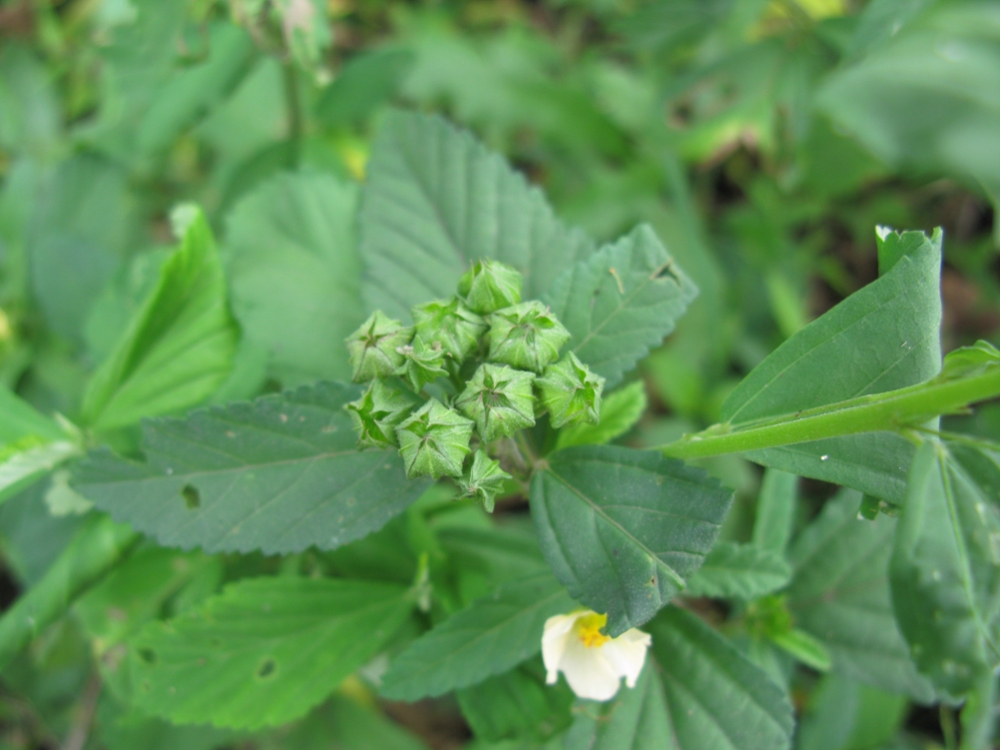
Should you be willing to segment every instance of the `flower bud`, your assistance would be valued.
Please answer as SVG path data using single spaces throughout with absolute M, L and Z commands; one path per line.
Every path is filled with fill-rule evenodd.
M 533 373 L 516 370 L 502 365 L 483 364 L 478 369 L 454 404 L 468 417 L 475 420 L 480 438 L 486 444 L 497 438 L 511 435 L 518 430 L 534 425 L 534 399 L 532 385 L 535 378 Z
M 411 417 L 397 426 L 396 435 L 408 477 L 412 478 L 427 475 L 437 479 L 443 476 L 461 477 L 464 459 L 470 452 L 470 442 L 474 423 L 457 412 L 445 406 L 435 399 L 431 399 Z
M 358 449 L 396 447 L 395 427 L 407 417 L 419 403 L 412 395 L 389 386 L 379 380 L 374 380 L 361 398 L 345 405 L 359 438 Z
M 432 382 L 440 376 L 446 376 L 447 372 L 444 368 L 444 352 L 439 346 L 429 345 L 417 336 L 410 345 L 403 346 L 396 349 L 403 361 L 394 373 L 403 378 L 412 387 L 414 391 L 418 392 L 428 383 Z
M 464 297 L 468 306 L 473 312 L 485 315 L 520 302 L 523 280 L 522 275 L 515 269 L 502 263 L 485 258 L 473 264 L 471 269 L 461 277 L 458 289 L 459 294 Z
M 377 309 L 346 341 L 353 372 L 353 381 L 360 382 L 390 376 L 403 362 L 403 356 L 396 350 L 400 347 L 407 345 L 413 337 L 413 329 L 402 325 L 399 321 L 391 319 Z
M 593 373 L 571 351 L 564 359 L 548 367 L 543 376 L 537 379 L 536 384 L 540 392 L 543 405 L 548 409 L 552 426 L 556 428 L 583 422 L 594 424 L 599 422 L 601 399 L 605 379 Z
M 519 369 L 542 373 L 546 366 L 557 358 L 560 349 L 570 338 L 570 334 L 545 305 L 536 301 L 530 301 L 493 313 L 489 318 L 490 329 L 488 337 L 489 345 L 489 359 L 494 362 L 504 363 Z
M 459 362 L 464 361 L 476 348 L 479 338 L 488 329 L 485 320 L 471 311 L 460 299 L 454 297 L 449 300 L 437 300 L 413 307 L 412 311 L 417 338 L 429 343 L 438 343 L 443 351 Z
M 502 491 L 505 481 L 513 477 L 501 468 L 499 462 L 490 458 L 482 451 L 477 451 L 474 456 L 473 463 L 465 474 L 458 482 L 463 491 L 463 497 L 474 497 L 479 499 L 483 504 L 487 512 L 493 513 L 496 496 Z

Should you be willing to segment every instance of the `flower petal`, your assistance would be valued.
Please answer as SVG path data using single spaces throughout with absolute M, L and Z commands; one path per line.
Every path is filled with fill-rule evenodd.
M 578 697 L 592 700 L 605 701 L 614 697 L 620 686 L 620 676 L 602 653 L 602 649 L 586 647 L 578 638 L 570 637 L 567 641 L 564 653 L 559 668 L 565 675 L 569 686 Z
M 547 671 L 546 684 L 553 684 L 557 681 L 559 666 L 564 654 L 567 639 L 571 637 L 577 620 L 587 612 L 579 611 L 565 615 L 557 615 L 547 619 L 543 628 L 542 645 L 543 661 Z
M 630 689 L 634 687 L 644 665 L 647 650 L 651 643 L 651 636 L 634 628 L 606 643 L 599 649 L 617 674 L 626 678 L 626 683 Z

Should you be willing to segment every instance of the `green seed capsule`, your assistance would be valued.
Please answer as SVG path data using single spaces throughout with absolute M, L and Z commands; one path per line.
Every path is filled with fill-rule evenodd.
M 428 475 L 436 479 L 445 476 L 462 477 L 464 459 L 470 452 L 470 442 L 474 423 L 454 410 L 446 407 L 435 399 L 431 399 L 426 405 L 395 428 L 408 478 Z
M 415 324 L 416 337 L 430 344 L 438 343 L 444 352 L 459 362 L 463 361 L 476 349 L 479 338 L 487 331 L 487 325 L 484 319 L 473 312 L 456 296 L 448 300 L 437 300 L 412 307 L 412 313 Z
M 409 344 L 413 336 L 413 328 L 403 326 L 399 321 L 388 318 L 385 314 L 377 310 L 353 333 L 346 340 L 350 362 L 353 369 L 353 381 L 360 382 L 391 376 L 403 362 L 403 356 L 396 350 Z
M 541 395 L 542 404 L 548 409 L 552 426 L 556 428 L 585 422 L 593 424 L 599 423 L 601 400 L 605 379 L 593 373 L 571 351 L 565 358 L 547 368 L 543 376 L 537 379 L 536 384 Z
M 418 392 L 427 384 L 442 376 L 446 376 L 447 372 L 444 367 L 445 355 L 439 345 L 429 345 L 423 341 L 419 337 L 415 337 L 410 345 L 401 347 L 397 350 L 402 357 L 402 363 L 394 373 L 401 377 L 412 387 L 414 391 Z
M 507 364 L 518 369 L 542 373 L 547 365 L 558 357 L 560 348 L 570 339 L 570 334 L 545 305 L 535 300 L 501 310 L 489 316 L 490 330 L 488 336 L 490 361 Z
M 458 289 L 459 294 L 464 297 L 468 306 L 473 312 L 484 315 L 520 302 L 523 282 L 523 277 L 517 270 L 505 264 L 488 259 L 482 259 L 474 264 L 472 268 L 461 277 Z
M 476 451 L 472 464 L 466 473 L 458 482 L 463 491 L 463 497 L 473 497 L 479 499 L 483 504 L 487 512 L 493 513 L 496 497 L 503 489 L 505 481 L 512 478 L 510 474 L 503 470 L 498 462 L 490 458 L 482 451 Z
M 475 420 L 481 440 L 488 443 L 500 437 L 506 437 L 517 431 L 534 425 L 534 398 L 532 386 L 535 377 L 533 373 L 517 370 L 501 365 L 483 364 L 478 368 L 455 404 L 467 417 Z
M 386 448 L 399 446 L 395 434 L 395 427 L 410 415 L 419 403 L 412 394 L 391 387 L 379 380 L 374 380 L 361 398 L 345 405 L 359 438 L 358 449 L 371 448 Z

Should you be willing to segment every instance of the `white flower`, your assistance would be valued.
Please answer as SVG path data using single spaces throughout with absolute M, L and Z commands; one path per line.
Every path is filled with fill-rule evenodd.
M 559 670 L 563 672 L 571 689 L 580 698 L 604 701 L 611 699 L 619 690 L 621 677 L 625 677 L 627 686 L 633 688 L 643 668 L 647 650 L 651 643 L 651 636 L 634 628 L 613 639 L 599 631 L 606 625 L 607 616 L 588 610 L 579 610 L 570 614 L 551 617 L 545 622 L 542 640 L 542 654 L 547 673 L 547 684 L 555 684 Z

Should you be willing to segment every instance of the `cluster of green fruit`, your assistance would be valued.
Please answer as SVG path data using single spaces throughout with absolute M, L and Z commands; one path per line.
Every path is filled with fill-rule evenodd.
M 358 449 L 398 447 L 408 476 L 454 477 L 467 495 L 480 498 L 489 511 L 509 474 L 486 452 L 489 445 L 535 425 L 536 418 L 547 412 L 552 426 L 558 428 L 583 422 L 598 423 L 604 379 L 595 374 L 572 353 L 556 361 L 570 334 L 547 307 L 538 301 L 521 302 L 522 276 L 517 270 L 496 261 L 480 260 L 461 278 L 457 296 L 412 307 L 413 326 L 406 326 L 377 310 L 346 340 L 355 382 L 372 381 L 362 397 L 346 406 L 359 436 Z

